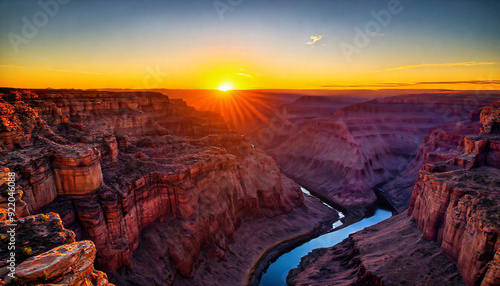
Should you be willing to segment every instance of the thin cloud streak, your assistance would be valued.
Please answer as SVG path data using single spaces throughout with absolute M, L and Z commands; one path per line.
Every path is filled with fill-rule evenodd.
M 39 69 L 51 71 L 62 72 L 79 73 L 95 75 L 101 75 L 101 73 L 90 72 L 86 71 L 77 71 L 73 70 L 57 69 L 50 68 L 32 67 L 27 67 L 11 65 L 0 65 L 0 68 L 7 68 L 26 69 Z
M 462 62 L 458 63 L 444 63 L 428 64 L 410 65 L 391 68 L 380 70 L 374 71 L 377 72 L 382 72 L 398 70 L 409 69 L 417 68 L 430 67 L 445 67 L 466 66 L 471 66 L 492 65 L 496 65 L 499 63 L 495 62 Z
M 402 87 L 422 85 L 447 85 L 460 84 L 483 85 L 493 85 L 500 84 L 500 80 L 473 80 L 471 81 L 444 81 L 440 82 L 436 81 L 437 82 L 421 82 L 399 83 L 387 83 L 369 84 L 347 85 L 323 85 L 322 88 L 381 88 Z
M 100 73 L 91 72 L 85 71 L 75 71 L 71 70 L 57 69 L 47 68 L 43 68 L 46 70 L 54 71 L 58 72 L 62 72 L 79 73 L 95 75 L 100 75 Z
M 0 65 L 0 68 L 12 68 L 21 69 L 25 69 L 26 67 L 17 66 L 13 65 Z
M 251 78 L 253 76 L 245 73 L 243 73 L 239 72 L 241 73 L 237 73 L 237 75 Z

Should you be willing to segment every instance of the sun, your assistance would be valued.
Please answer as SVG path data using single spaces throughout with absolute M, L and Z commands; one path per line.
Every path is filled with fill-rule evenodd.
M 218 90 L 226 92 L 227 91 L 233 90 L 233 86 L 232 85 L 228 83 L 226 83 L 222 84 L 222 85 L 218 87 Z

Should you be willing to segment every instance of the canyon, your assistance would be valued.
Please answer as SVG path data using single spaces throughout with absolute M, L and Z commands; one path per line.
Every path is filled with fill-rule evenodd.
M 499 204 L 500 188 L 500 124 L 500 101 L 471 112 L 469 119 L 437 128 L 427 137 L 419 152 L 423 159 L 424 164 L 418 175 L 412 194 L 408 211 L 352 235 L 341 243 L 333 247 L 316 250 L 303 258 L 298 268 L 291 271 L 287 279 L 289 285 L 452 285 L 498 285 L 500 281 L 500 224 L 500 208 Z M 456 140 L 447 140 L 451 135 Z M 446 150 L 442 143 L 446 141 Z
M 493 285 L 499 284 L 500 114 L 500 92 L 483 93 L 446 91 L 373 98 L 375 94 L 323 96 L 275 94 L 257 111 L 265 116 L 242 127 L 245 121 L 232 122 L 218 113 L 189 106 L 184 100 L 149 91 L 67 90 L 25 90 L 0 88 L 0 244 L 7 246 L 9 224 L 16 223 L 16 279 L 10 278 L 7 247 L 0 250 L 0 277 L 4 283 L 27 285 L 256 285 L 256 278 L 269 262 L 297 245 L 330 231 L 339 214 L 325 206 L 322 201 L 345 213 L 344 227 L 367 216 L 382 204 L 391 208 L 396 215 L 380 223 L 353 234 L 337 245 L 312 251 L 286 279 L 289 285 Z M 8 178 L 14 172 L 16 192 L 9 191 Z M 9 211 L 9 197 L 16 201 L 15 214 Z M 306 187 L 321 201 L 303 193 L 300 186 Z
M 308 117 L 303 120 L 271 119 L 285 126 L 285 135 L 274 131 L 275 139 L 269 143 L 254 137 L 249 139 L 257 146 L 264 149 L 276 162 L 282 168 L 283 172 L 317 196 L 353 217 L 361 218 L 379 201 L 378 197 L 388 200 L 390 205 L 400 212 L 406 209 L 410 200 L 412 187 L 425 156 L 440 158 L 438 153 L 447 151 L 446 147 L 440 148 L 437 144 L 434 151 L 429 150 L 424 154 L 419 154 L 419 146 L 431 131 L 431 138 L 434 127 L 450 124 L 449 128 L 454 128 L 453 123 L 462 121 L 468 118 L 470 112 L 500 99 L 500 93 L 494 92 L 479 94 L 472 92 L 444 92 L 411 94 L 375 99 L 342 107 L 328 115 L 324 113 L 325 104 L 320 108 L 312 106 L 309 110 Z M 449 139 L 452 144 L 459 139 L 453 134 L 445 138 L 436 139 L 443 141 Z M 383 189 L 386 193 L 377 192 L 377 187 Z
M 2 124 L 0 131 L 0 163 L 4 175 L 14 171 L 17 187 L 15 194 L 17 206 L 14 220 L 8 220 L 6 178 L 2 182 L 2 212 L 1 233 L 5 232 L 11 222 L 18 224 L 17 231 L 28 222 L 50 227 L 30 234 L 28 238 L 18 237 L 17 248 L 24 252 L 16 255 L 18 263 L 16 281 L 7 275 L 7 249 L 2 247 L 0 272 L 6 283 L 82 285 L 108 285 L 109 278 L 120 285 L 170 285 L 177 279 L 208 279 L 198 276 L 211 274 L 196 270 L 201 261 L 225 261 L 233 259 L 232 244 L 245 244 L 244 238 L 257 233 L 256 245 L 247 244 L 246 251 L 253 251 L 256 261 L 263 250 L 259 244 L 274 245 L 284 240 L 317 232 L 326 223 L 336 218 L 335 213 L 321 204 L 304 197 L 298 185 L 281 173 L 272 159 L 248 143 L 244 137 L 230 129 L 220 116 L 212 112 L 199 112 L 181 100 L 171 100 L 162 94 L 147 92 L 118 93 L 99 91 L 64 90 L 25 90 L 5 89 L 0 91 Z M 269 238 L 266 233 L 271 225 L 278 235 Z M 153 249 L 143 241 L 155 242 Z M 155 267 L 148 267 L 150 261 L 155 261 Z M 246 273 L 239 273 L 241 279 L 246 279 Z M 140 261 L 146 256 L 148 262 Z

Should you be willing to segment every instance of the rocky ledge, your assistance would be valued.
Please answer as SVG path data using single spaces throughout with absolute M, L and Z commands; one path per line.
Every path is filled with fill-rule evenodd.
M 291 285 L 380 285 L 478 285 L 487 286 L 500 284 L 500 132 L 499 124 L 500 120 L 500 101 L 475 112 L 479 117 L 480 126 L 475 133 L 463 136 L 455 150 L 450 149 L 448 155 L 442 154 L 445 161 L 430 163 L 424 165 L 415 184 L 408 214 L 403 213 L 379 224 L 352 235 L 342 243 L 332 248 L 317 250 L 304 258 L 299 268 L 291 271 L 288 281 Z M 472 123 L 474 117 L 468 122 L 463 122 L 459 127 Z
M 0 252 L 0 275 L 3 279 L 0 284 L 19 285 L 89 285 L 100 286 L 113 285 L 108 282 L 106 273 L 94 269 L 94 261 L 96 254 L 96 248 L 93 242 L 89 241 L 75 242 L 75 235 L 72 231 L 65 229 L 58 214 L 50 213 L 24 217 L 13 220 L 0 220 L 1 245 Z

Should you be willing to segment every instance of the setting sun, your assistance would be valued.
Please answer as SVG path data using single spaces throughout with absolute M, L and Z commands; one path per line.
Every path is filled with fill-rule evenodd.
M 222 91 L 226 92 L 224 91 L 228 91 L 233 90 L 233 88 L 231 84 L 226 84 L 228 83 L 221 85 L 218 89 L 218 90 Z

